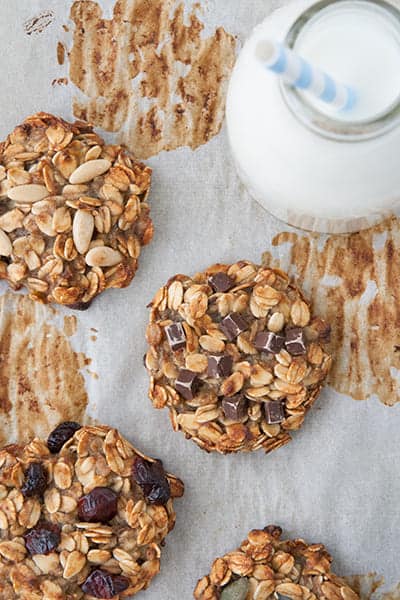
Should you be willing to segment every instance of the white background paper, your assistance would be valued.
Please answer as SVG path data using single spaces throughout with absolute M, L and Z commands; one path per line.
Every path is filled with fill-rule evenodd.
M 187 484 L 184 498 L 176 501 L 177 523 L 163 551 L 162 570 L 147 592 L 139 596 L 151 600 L 189 599 L 198 578 L 205 574 L 214 558 L 236 547 L 250 529 L 273 523 L 282 525 L 287 535 L 324 543 L 335 557 L 335 570 L 342 575 L 375 571 L 385 576 L 388 589 L 400 580 L 399 441 L 400 407 L 386 408 L 376 400 L 360 403 L 326 389 L 309 415 L 304 426 L 289 445 L 267 456 L 260 452 L 249 455 L 218 456 L 206 454 L 170 428 L 167 411 L 154 411 L 147 397 L 148 378 L 141 359 L 146 350 L 144 335 L 148 314 L 146 306 L 159 286 L 176 272 L 191 273 L 216 262 L 228 262 L 243 258 L 259 261 L 262 252 L 270 248 L 271 236 L 287 227 L 272 218 L 248 196 L 235 174 L 224 129 L 220 135 L 194 152 L 184 148 L 148 160 L 154 171 L 151 205 L 155 228 L 154 242 L 144 250 L 136 278 L 128 289 L 105 292 L 86 313 L 78 313 L 78 334 L 71 339 L 74 347 L 87 353 L 93 360 L 91 368 L 100 378 L 87 380 L 91 414 L 108 424 L 118 427 L 128 438 L 148 454 L 162 458 L 167 469 L 179 475 Z M 51 80 L 62 75 L 54 54 L 70 9 L 70 0 L 0 0 L 0 26 L 1 138 L 27 115 L 42 109 L 71 119 L 73 86 L 51 87 Z M 215 0 L 208 2 L 205 20 L 211 26 L 222 25 L 243 40 L 273 6 L 263 0 Z M 45 9 L 52 9 L 57 20 L 40 35 L 27 36 L 23 28 L 24 21 Z M 90 341 L 90 326 L 99 330 L 97 342 Z M 114 1 L 103 0 L 109 17 Z

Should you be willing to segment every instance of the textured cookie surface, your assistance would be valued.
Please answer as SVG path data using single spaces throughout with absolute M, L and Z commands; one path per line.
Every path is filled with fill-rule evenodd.
M 290 431 L 298 429 L 302 424 L 306 413 L 316 398 L 329 369 L 331 359 L 326 350 L 330 329 L 326 323 L 311 315 L 309 306 L 298 289 L 282 271 L 257 266 L 245 260 L 231 265 L 215 265 L 193 277 L 177 275 L 158 291 L 151 305 L 150 322 L 147 329 L 147 339 L 150 346 L 144 361 L 151 377 L 149 395 L 155 408 L 168 407 L 174 429 L 181 430 L 204 450 L 225 453 L 262 448 L 268 452 L 285 444 L 290 440 Z
M 55 429 L 46 441 L 35 439 L 27 446 L 9 446 L 0 451 L 0 597 L 9 600 L 76 600 L 98 598 L 123 598 L 145 589 L 160 568 L 160 544 L 174 525 L 175 517 L 172 499 L 183 495 L 183 483 L 174 476 L 165 473 L 160 462 L 145 456 L 124 439 L 116 430 L 105 426 L 82 427 L 74 423 L 65 423 Z
M 43 302 L 53 302 L 82 308 L 107 287 L 126 287 L 134 277 L 141 248 L 151 240 L 154 231 L 147 201 L 151 178 L 151 169 L 133 159 L 126 149 L 120 146 L 108 145 L 87 124 L 80 122 L 72 124 L 46 113 L 40 113 L 28 118 L 10 134 L 0 146 L 0 277 L 7 280 L 15 290 L 25 285 L 33 299 Z
M 309 545 L 301 539 L 291 540 L 280 540 L 282 528 L 272 525 L 262 530 L 252 530 L 239 548 L 214 561 L 209 575 L 199 580 L 194 592 L 194 599 L 199 600 L 346 600 L 358 600 L 358 596 L 345 581 L 331 572 L 331 557 L 322 544 Z

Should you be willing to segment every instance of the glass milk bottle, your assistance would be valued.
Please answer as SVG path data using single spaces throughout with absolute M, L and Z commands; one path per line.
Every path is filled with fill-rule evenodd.
M 230 144 L 240 177 L 254 198 L 275 216 L 288 223 L 305 229 L 332 233 L 356 231 L 373 225 L 400 208 L 400 13 L 394 5 L 378 0 L 325 0 L 313 5 L 307 0 L 297 0 L 276 11 L 254 30 L 239 56 L 231 78 L 227 100 L 227 122 Z M 345 111 L 336 111 L 316 97 L 289 85 L 268 70 L 257 56 L 257 46 L 265 40 L 275 40 L 283 43 L 314 66 L 324 71 L 337 80 L 353 86 L 358 96 L 352 109 Z

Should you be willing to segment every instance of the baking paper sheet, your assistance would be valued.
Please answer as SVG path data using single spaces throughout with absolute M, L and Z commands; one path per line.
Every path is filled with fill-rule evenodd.
M 234 171 L 224 127 L 220 134 L 194 151 L 184 148 L 159 154 L 147 162 L 155 169 L 151 205 L 155 228 L 154 242 L 144 250 L 136 278 L 128 289 L 108 291 L 98 298 L 87 312 L 77 314 L 77 332 L 69 338 L 73 348 L 91 358 L 90 370 L 98 375 L 98 379 L 83 370 L 89 400 L 88 415 L 114 426 L 146 453 L 163 459 L 166 468 L 180 476 L 187 486 L 184 498 L 176 501 L 177 523 L 163 551 L 161 573 L 140 597 L 155 600 L 189 599 L 198 578 L 205 574 L 214 558 L 236 547 L 250 529 L 273 523 L 282 525 L 286 535 L 324 543 L 333 555 L 335 571 L 342 576 L 373 571 L 384 577 L 388 591 L 400 580 L 400 482 L 399 405 L 385 407 L 376 397 L 360 402 L 327 388 L 290 444 L 267 456 L 260 452 L 251 455 L 221 456 L 207 455 L 171 429 L 167 412 L 154 410 L 147 398 L 148 378 L 141 360 L 146 349 L 144 334 L 148 315 L 146 306 L 159 286 L 175 272 L 191 273 L 216 262 L 231 262 L 243 257 L 258 262 L 263 252 L 271 249 L 271 237 L 288 228 L 268 215 L 244 190 Z M 71 5 L 70 0 L 0 0 L 1 138 L 26 116 L 42 109 L 70 119 L 74 86 L 50 85 L 62 74 L 55 58 L 57 44 Z M 209 27 L 223 26 L 242 41 L 275 5 L 264 0 L 215 0 L 204 3 L 204 20 Z M 23 23 L 47 10 L 55 14 L 52 23 L 41 32 L 27 34 Z M 113 1 L 100 2 L 107 16 L 112 15 Z M 284 244 L 273 251 L 284 259 L 287 248 Z M 70 310 L 57 309 L 62 317 L 71 314 Z

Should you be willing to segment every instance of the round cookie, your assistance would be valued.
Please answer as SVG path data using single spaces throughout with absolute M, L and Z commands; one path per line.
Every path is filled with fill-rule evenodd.
M 261 530 L 254 530 L 249 533 L 247 538 L 236 551 L 231 552 L 213 562 L 210 573 L 198 581 L 194 594 L 195 600 L 359 600 L 359 596 L 353 591 L 345 581 L 331 572 L 331 557 L 322 544 L 309 545 L 301 539 L 291 540 L 281 540 L 281 527 L 271 525 Z
M 169 408 L 173 429 L 182 431 L 203 449 L 223 453 L 263 449 L 268 452 L 290 442 L 290 432 L 300 428 L 307 412 L 317 397 L 332 361 L 326 349 L 330 328 L 324 321 L 311 315 L 310 308 L 300 291 L 284 272 L 244 261 L 229 265 L 218 264 L 195 276 L 177 275 L 158 291 L 151 304 L 150 322 L 147 328 L 147 340 L 150 346 L 145 358 L 145 365 L 151 377 L 149 395 L 155 408 Z
M 82 122 L 69 123 L 48 113 L 39 113 L 28 118 L 10 134 L 0 146 L 0 278 L 7 280 L 13 289 L 27 288 L 32 299 L 45 303 L 52 302 L 79 308 L 86 308 L 94 297 L 107 288 L 128 286 L 135 274 L 141 247 L 151 241 L 154 232 L 147 202 L 151 179 L 151 169 L 136 161 L 124 147 L 106 144 L 90 125 Z
M 146 457 L 135 448 L 114 429 L 105 426 L 83 427 L 75 423 L 63 423 L 53 431 L 46 442 L 37 438 L 25 446 L 10 445 L 0 451 L 0 597 L 9 600 L 78 600 L 100 598 L 126 598 L 147 587 L 160 568 L 160 547 L 168 532 L 174 527 L 175 515 L 172 499 L 183 495 L 183 484 L 178 478 L 164 472 L 161 461 Z

